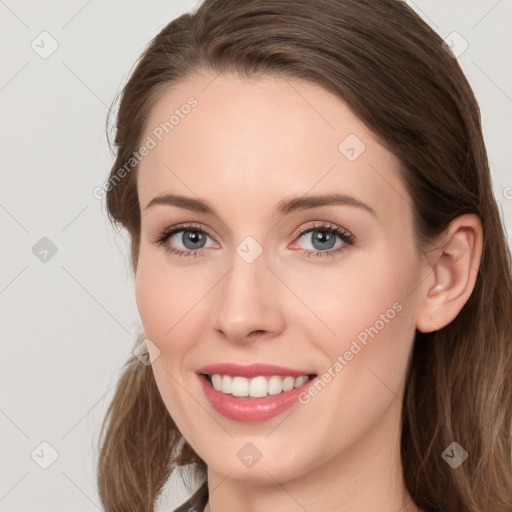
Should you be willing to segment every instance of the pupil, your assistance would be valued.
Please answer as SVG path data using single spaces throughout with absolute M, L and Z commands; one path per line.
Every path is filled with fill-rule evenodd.
M 182 238 L 182 240 L 184 244 L 187 249 L 195 249 L 200 248 L 202 247 L 197 247 L 193 244 L 201 244 L 201 242 L 204 242 L 204 234 L 200 232 L 195 231 L 185 232 Z M 189 246 L 190 242 L 192 245 L 192 247 Z
M 335 241 L 335 237 L 333 233 L 322 231 L 316 231 L 317 235 L 313 237 L 313 246 L 315 246 L 315 242 L 319 242 L 320 247 L 314 247 L 317 249 L 331 249 L 334 245 Z

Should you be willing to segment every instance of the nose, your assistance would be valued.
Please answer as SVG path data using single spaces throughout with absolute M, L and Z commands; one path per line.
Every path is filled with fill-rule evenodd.
M 279 335 L 284 328 L 284 307 L 280 302 L 283 292 L 281 283 L 267 266 L 267 262 L 264 257 L 264 253 L 251 263 L 247 262 L 235 252 L 232 261 L 232 266 L 217 288 L 216 305 L 212 314 L 212 326 L 215 332 L 223 336 L 228 340 L 239 343 L 272 338 Z

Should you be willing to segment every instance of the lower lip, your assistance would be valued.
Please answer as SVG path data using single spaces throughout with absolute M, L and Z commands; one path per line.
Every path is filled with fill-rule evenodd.
M 234 397 L 233 395 L 222 393 L 211 386 L 206 376 L 202 374 L 199 377 L 205 394 L 213 408 L 219 413 L 228 418 L 236 421 L 249 422 L 258 422 L 267 420 L 277 416 L 295 404 L 298 400 L 300 394 L 302 393 L 310 386 L 314 379 L 310 379 L 300 387 L 274 395 L 269 395 L 263 398 L 256 398 Z

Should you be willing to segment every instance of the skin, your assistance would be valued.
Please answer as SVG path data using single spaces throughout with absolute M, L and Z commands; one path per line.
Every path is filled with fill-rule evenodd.
M 137 305 L 146 337 L 158 348 L 152 365 L 157 385 L 168 410 L 184 437 L 207 464 L 210 501 L 206 509 L 218 512 L 237 510 L 258 511 L 398 511 L 417 510 L 404 488 L 399 448 L 401 407 L 406 371 L 416 329 L 426 332 L 443 327 L 457 315 L 472 291 L 481 254 L 481 227 L 477 218 L 468 214 L 453 221 L 438 242 L 439 248 L 449 241 L 452 251 L 432 250 L 427 260 L 414 244 L 410 198 L 397 174 L 398 162 L 340 99 L 314 84 L 268 77 L 250 81 L 231 74 L 191 76 L 169 89 L 153 107 L 142 141 L 192 95 L 199 102 L 140 163 L 137 178 L 141 215 L 141 244 L 135 280 Z M 366 328 L 372 326 L 397 302 L 402 308 L 307 405 L 297 404 L 272 420 L 255 423 L 235 422 L 218 414 L 205 398 L 195 371 L 205 364 L 223 362 L 276 364 L 323 374 Z M 153 243 L 165 228 L 190 221 L 207 231 L 204 248 L 182 258 Z M 371 207 L 376 215 L 352 205 L 329 205 L 295 211 L 281 217 L 273 212 L 276 205 L 286 197 L 335 192 L 350 194 Z M 353 246 L 336 237 L 336 245 L 345 247 L 333 257 L 315 256 L 311 231 L 301 239 L 296 230 L 306 231 L 315 220 L 340 226 L 356 238 Z M 155 196 L 170 193 L 208 200 L 217 214 L 194 212 L 172 205 L 146 206 Z M 365 150 L 352 162 L 337 147 L 351 133 L 365 144 Z M 253 237 L 264 252 L 249 264 L 235 250 L 247 236 Z M 236 455 L 250 441 L 261 452 L 261 459 L 248 469 Z M 180 233 L 165 243 L 186 251 Z

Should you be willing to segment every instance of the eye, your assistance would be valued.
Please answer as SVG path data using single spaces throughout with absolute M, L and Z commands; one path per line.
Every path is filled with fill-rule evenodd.
M 207 232 L 201 228 L 191 224 L 174 226 L 163 231 L 154 243 L 158 246 L 163 245 L 165 250 L 170 253 L 180 256 L 187 256 L 192 254 L 196 255 L 198 251 L 205 248 L 206 238 L 211 238 Z M 214 247 L 218 246 L 214 243 Z
M 293 238 L 298 240 L 291 247 L 300 241 L 304 241 L 311 246 L 302 250 L 305 257 L 317 257 L 334 256 L 355 243 L 355 237 L 345 229 L 333 224 L 321 221 L 310 223 L 293 234 Z M 194 224 L 184 224 L 166 228 L 153 243 L 158 246 L 162 245 L 167 252 L 182 257 L 190 256 L 197 257 L 203 249 L 207 248 L 206 243 L 207 239 L 212 237 L 204 229 Z M 212 239 L 213 244 L 208 247 L 219 247 Z
M 306 229 L 302 228 L 298 233 L 298 241 L 304 241 L 311 247 L 306 247 L 304 257 L 317 257 L 334 256 L 347 248 L 347 246 L 354 245 L 355 241 L 355 237 L 349 232 L 343 228 L 326 222 L 321 221 L 319 222 L 314 222 L 312 227 L 310 223 Z M 339 243 L 336 244 L 339 239 Z

